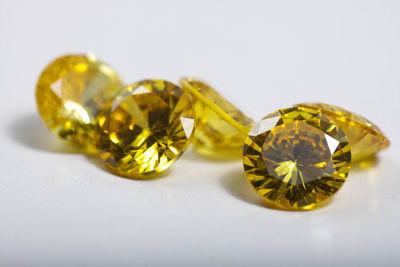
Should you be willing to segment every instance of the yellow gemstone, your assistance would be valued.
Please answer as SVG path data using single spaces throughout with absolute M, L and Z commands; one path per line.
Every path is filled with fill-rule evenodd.
M 389 140 L 385 137 L 381 130 L 374 124 L 365 118 L 357 114 L 348 111 L 342 108 L 337 106 L 319 103 L 307 103 L 298 105 L 311 108 L 321 109 L 323 113 L 330 117 L 341 127 L 347 138 L 351 147 L 352 159 L 354 161 L 358 161 L 366 159 L 374 155 L 379 151 L 388 147 L 390 144 Z
M 241 156 L 245 139 L 254 122 L 253 120 L 224 98 L 211 87 L 205 83 L 191 78 L 186 78 L 181 80 L 182 87 L 193 95 L 193 103 L 196 115 L 196 129 L 193 141 L 195 150 L 201 154 L 215 158 L 225 157 L 239 157 Z
M 305 210 L 314 208 L 337 192 L 345 181 L 350 169 L 351 161 L 350 147 L 344 134 L 337 124 L 318 110 L 301 107 L 283 109 L 266 116 L 253 127 L 246 140 L 243 153 L 243 161 L 246 177 L 257 193 L 266 201 L 269 206 L 282 209 L 299 210 Z
M 97 123 L 96 118 L 99 113 L 107 102 L 116 95 L 122 86 L 122 82 L 115 72 L 107 65 L 98 61 L 92 54 L 86 55 L 69 55 L 58 58 L 49 64 L 44 70 L 39 78 L 36 89 L 36 100 L 39 112 L 46 126 L 56 135 L 69 143 L 90 153 L 95 152 L 94 137 Z
M 175 162 L 183 153 L 190 143 L 194 127 L 194 114 L 189 94 L 185 93 L 181 88 L 169 82 L 161 80 L 145 80 L 125 87 L 120 95 L 108 104 L 108 108 L 99 116 L 99 125 L 101 129 L 96 139 L 100 155 L 110 170 L 119 175 L 134 178 L 139 178 L 165 170 Z

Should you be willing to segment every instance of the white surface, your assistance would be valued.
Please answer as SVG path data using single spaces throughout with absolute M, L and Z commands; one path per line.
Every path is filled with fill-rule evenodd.
M 0 128 L 0 266 L 284 266 L 288 265 L 305 266 L 370 266 L 393 266 L 400 261 L 399 205 L 400 169 L 399 124 L 400 104 L 400 1 L 209 1 L 201 3 L 186 1 L 67 1 L 60 3 L 53 1 L 8 1 L 0 0 L 0 88 L 2 94 Z M 379 154 L 379 163 L 371 171 L 354 170 L 343 187 L 328 206 L 311 212 L 286 212 L 266 208 L 248 185 L 243 175 L 241 162 L 211 162 L 189 151 L 160 179 L 145 181 L 123 179 L 112 175 L 84 156 L 70 153 L 45 130 L 37 114 L 34 99 L 34 89 L 37 77 L 50 60 L 65 53 L 91 51 L 116 68 L 127 82 L 148 78 L 164 78 L 176 83 L 181 76 L 194 75 L 208 80 L 224 95 L 256 118 L 298 102 L 319 101 L 339 105 L 362 114 L 380 126 L 392 141 L 392 148 Z

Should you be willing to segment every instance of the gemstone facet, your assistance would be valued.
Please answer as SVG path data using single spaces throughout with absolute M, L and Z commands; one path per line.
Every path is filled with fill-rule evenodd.
M 109 102 L 106 109 L 98 118 L 100 130 L 96 138 L 100 156 L 110 170 L 119 175 L 134 178 L 140 178 L 166 169 L 180 157 L 188 146 L 192 137 L 194 128 L 194 114 L 191 102 L 190 96 L 179 87 L 169 82 L 161 80 L 145 80 L 125 87 L 119 96 Z
M 338 191 L 345 181 L 350 169 L 351 157 L 350 148 L 344 134 L 337 124 L 318 110 L 301 107 L 280 110 L 264 117 L 261 121 L 257 122 L 247 137 L 243 153 L 243 161 L 246 177 L 255 190 L 270 206 L 282 209 L 301 210 L 311 209 L 330 197 Z
M 321 103 L 306 103 L 297 105 L 310 108 L 319 109 L 326 115 L 330 117 L 338 124 L 345 134 L 351 147 L 352 159 L 354 162 L 362 160 L 374 155 L 381 150 L 387 148 L 390 144 L 389 140 L 384 135 L 380 129 L 374 124 L 360 115 L 348 111 L 340 107 Z
M 196 115 L 196 129 L 193 141 L 195 151 L 206 156 L 215 158 L 226 157 L 240 157 L 246 136 L 254 123 L 254 121 L 219 94 L 211 87 L 204 82 L 190 78 L 180 80 L 184 90 L 188 91 L 193 97 L 193 103 Z
M 89 54 L 87 55 L 69 55 L 58 58 L 49 64 L 44 70 L 39 78 L 36 89 L 36 100 L 39 112 L 46 126 L 57 136 L 71 144 L 89 153 L 95 153 L 94 138 L 97 116 L 108 101 L 115 96 L 122 87 L 122 83 L 119 77 L 110 67 L 103 63 L 98 61 L 95 56 Z

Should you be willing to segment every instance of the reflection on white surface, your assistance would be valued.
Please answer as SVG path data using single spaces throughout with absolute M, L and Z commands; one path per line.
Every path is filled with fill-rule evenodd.
M 368 199 L 369 207 L 372 212 L 378 212 L 379 204 L 379 202 L 377 192 L 377 178 L 378 180 L 376 169 L 374 168 L 373 167 L 379 167 L 377 166 L 372 166 L 372 167 L 365 171 L 366 179 L 371 192 L 371 194 L 367 197 Z M 386 179 L 384 178 L 382 177 L 382 179 Z

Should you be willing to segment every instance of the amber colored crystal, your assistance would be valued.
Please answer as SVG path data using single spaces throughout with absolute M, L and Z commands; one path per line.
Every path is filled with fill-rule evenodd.
M 106 103 L 116 95 L 122 87 L 122 82 L 116 73 L 107 65 L 97 60 L 95 56 L 91 54 L 85 55 L 69 55 L 58 58 L 49 64 L 41 74 L 37 83 L 36 92 L 36 101 L 40 115 L 46 125 L 55 135 L 86 152 L 91 153 L 96 152 L 94 142 L 94 138 L 97 122 L 97 116 L 104 107 Z
M 230 157 L 233 158 L 241 156 L 245 139 L 254 122 L 252 119 L 227 100 L 209 85 L 204 82 L 190 78 L 186 78 L 181 80 L 182 87 L 193 96 L 193 103 L 196 115 L 196 129 L 193 141 L 195 151 L 207 156 L 218 159 Z
M 345 134 L 351 147 L 352 159 L 354 161 L 358 161 L 366 159 L 374 155 L 381 150 L 387 148 L 390 144 L 388 139 L 377 126 L 362 116 L 351 112 L 337 106 L 320 103 L 306 103 L 297 105 L 312 108 L 321 109 L 323 113 L 333 119 L 341 128 Z
M 100 156 L 110 170 L 119 175 L 134 178 L 144 178 L 151 174 L 160 172 L 166 169 L 180 157 L 188 146 L 192 137 L 194 128 L 194 113 L 192 108 L 190 96 L 179 87 L 169 82 L 161 80 L 145 80 L 125 87 L 120 95 L 110 102 L 105 110 L 98 118 L 100 130 L 96 139 Z
M 345 135 L 337 124 L 319 110 L 301 107 L 279 110 L 265 117 L 254 125 L 247 138 L 244 150 L 243 161 L 246 177 L 255 190 L 270 206 L 282 209 L 301 210 L 313 209 L 336 193 L 344 183 L 349 172 L 351 164 L 351 154 L 349 145 Z

